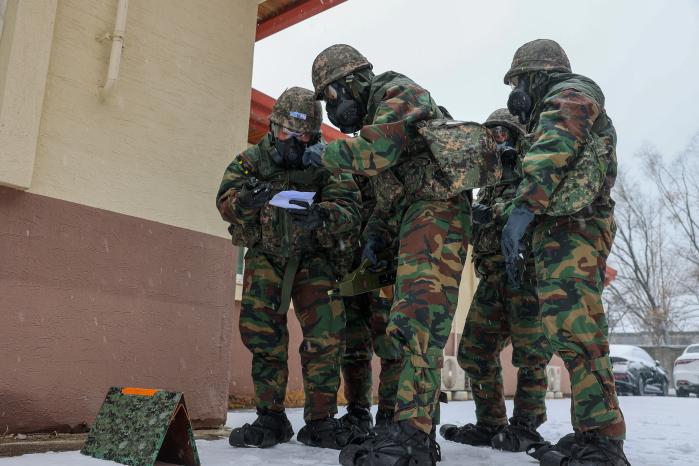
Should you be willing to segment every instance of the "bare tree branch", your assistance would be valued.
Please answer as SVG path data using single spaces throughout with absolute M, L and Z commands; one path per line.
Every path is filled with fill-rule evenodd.
M 670 331 L 683 330 L 688 323 L 699 315 L 699 291 L 692 292 L 687 286 L 688 282 L 696 283 L 693 277 L 686 272 L 694 266 L 689 254 L 677 255 L 677 244 L 673 244 L 674 239 L 672 225 L 676 224 L 683 235 L 690 235 L 699 230 L 693 223 L 695 219 L 684 215 L 682 210 L 687 198 L 682 198 L 682 203 L 670 208 L 666 207 L 673 196 L 662 193 L 659 199 L 641 191 L 620 176 L 615 189 L 617 233 L 610 263 L 619 270 L 617 276 L 605 295 L 611 329 L 630 324 L 634 329 L 648 333 L 654 344 L 668 343 Z M 657 173 L 661 173 L 658 163 L 659 158 L 647 156 L 646 161 L 653 164 Z M 675 221 L 669 224 L 663 214 L 666 210 Z M 694 182 L 690 180 L 692 174 L 687 174 L 688 185 Z M 683 218 L 678 221 L 675 216 Z

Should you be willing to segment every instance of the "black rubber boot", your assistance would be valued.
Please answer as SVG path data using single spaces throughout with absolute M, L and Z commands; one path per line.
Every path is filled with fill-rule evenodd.
M 566 466 L 630 466 L 623 449 L 623 441 L 612 439 L 606 436 L 594 433 L 584 433 L 581 435 L 576 436 L 576 444 L 572 449 L 570 459 Z
M 326 418 L 324 419 L 311 421 L 301 428 L 297 435 L 297 440 L 302 443 L 309 446 L 339 450 L 350 443 L 364 437 L 354 426 L 345 424 L 338 419 L 334 418 Z
M 376 414 L 375 425 L 373 431 L 376 435 L 381 435 L 387 433 L 390 426 L 393 425 L 395 412 L 392 410 L 379 409 Z
M 452 424 L 443 424 L 440 429 L 440 434 L 447 440 L 474 446 L 492 446 L 491 442 L 495 435 L 501 432 L 505 426 L 493 426 L 469 424 L 459 427 Z
M 251 424 L 246 424 L 241 427 L 233 429 L 229 437 L 229 445 L 236 447 L 254 447 L 265 448 L 273 446 L 280 443 L 288 442 L 294 434 L 292 427 L 284 412 L 280 413 L 266 410 L 258 409 L 257 413 L 259 417 Z
M 495 435 L 492 439 L 491 444 L 493 448 L 500 450 L 514 452 L 526 452 L 531 448 L 540 445 L 544 443 L 544 438 L 536 431 L 536 425 L 529 420 L 524 418 L 516 418 L 512 417 L 509 424 L 503 430 Z
M 544 441 L 539 444 L 531 445 L 527 452 L 527 454 L 538 460 L 541 460 L 543 456 L 548 454 L 550 458 L 556 457 L 561 458 L 566 458 L 570 456 L 574 445 L 576 444 L 576 433 L 571 433 L 562 437 L 556 444 L 552 444 L 548 441 Z
M 576 436 L 577 434 L 574 432 L 561 437 L 558 441 L 555 446 L 556 450 L 561 452 L 568 456 L 570 456 L 574 445 L 576 444 Z
M 539 460 L 541 466 L 630 466 L 623 450 L 623 441 L 614 439 L 592 432 L 574 434 L 575 443 L 571 444 L 569 439 L 573 438 L 573 434 L 566 435 L 554 446 L 543 447 L 529 454 Z
M 412 426 L 406 422 L 400 422 L 392 424 L 385 434 L 372 437 L 359 444 L 351 444 L 341 450 L 339 459 L 342 466 L 435 466 L 436 461 L 433 455 L 432 441 L 430 435 Z
M 373 426 L 373 418 L 369 408 L 351 404 L 347 406 L 347 413 L 340 418 L 340 421 L 347 426 L 353 426 L 360 433 L 364 435 L 368 435 L 372 432 Z

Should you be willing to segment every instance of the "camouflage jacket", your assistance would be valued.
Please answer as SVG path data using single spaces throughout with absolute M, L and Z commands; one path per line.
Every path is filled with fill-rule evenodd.
M 223 219 L 231 224 L 229 228 L 234 244 L 246 246 L 274 256 L 286 257 L 322 254 L 333 260 L 338 260 L 338 256 L 347 256 L 350 263 L 357 245 L 351 243 L 358 238 L 361 220 L 361 198 L 356 184 L 350 175 L 332 176 L 326 169 L 289 170 L 278 166 L 271 160 L 271 137 L 269 133 L 259 144 L 250 147 L 235 158 L 225 171 L 217 196 L 217 206 Z M 260 209 L 244 209 L 236 202 L 238 191 L 253 178 L 271 183 L 274 193 L 286 190 L 317 191 L 316 202 L 328 215 L 324 227 L 314 231 L 309 231 L 294 225 L 287 211 L 267 204 Z
M 551 73 L 545 92 L 540 99 L 536 99 L 528 129 L 530 133 L 526 137 L 529 141 L 523 164 L 524 177 L 518 188 L 517 196 L 512 203 L 516 206 L 524 206 L 536 214 L 544 214 L 553 194 L 593 133 L 600 137 L 606 149 L 604 155 L 607 164 L 606 175 L 602 188 L 591 205 L 586 209 L 588 214 L 603 215 L 612 210 L 613 204 L 610 193 L 615 181 L 617 172 L 616 153 L 616 133 L 611 120 L 604 111 L 604 96 L 600 88 L 591 80 L 583 76 L 570 73 Z
M 376 208 L 377 200 L 374 182 L 379 177 L 371 177 L 359 175 L 353 175 L 354 179 L 360 190 L 362 199 L 362 206 L 361 210 L 362 216 L 362 232 L 364 232 L 369 222 L 373 215 Z M 355 261 L 354 268 L 360 265 L 363 242 L 360 237 L 359 241 L 360 245 Z M 398 243 L 398 238 L 393 236 L 390 248 L 397 253 Z M 376 213 L 378 217 L 380 214 Z
M 361 229 L 364 229 L 376 205 L 376 198 L 370 177 L 359 175 L 353 175 L 353 178 L 359 189 L 361 194 L 362 203 L 361 204 L 361 220 L 362 224 Z
M 477 273 L 481 276 L 487 275 L 496 268 L 500 271 L 504 272 L 504 258 L 501 253 L 501 242 L 502 230 L 507 221 L 507 212 L 501 208 L 515 198 L 519 184 L 522 178 L 522 159 L 518 157 L 517 164 L 513 170 L 504 169 L 502 179 L 497 185 L 479 189 L 476 202 L 493 208 L 493 218 L 488 224 L 473 224 L 473 258 Z M 525 248 L 529 250 L 531 231 L 525 237 Z
M 415 128 L 417 122 L 432 118 L 441 118 L 442 114 L 428 92 L 408 78 L 398 73 L 390 71 L 373 77 L 370 88 L 364 125 L 356 138 L 334 140 L 326 148 L 323 160 L 325 166 L 335 172 L 341 171 L 370 176 L 376 199 L 376 204 L 365 233 L 378 235 L 389 241 L 397 237 L 404 206 L 417 199 L 431 199 L 440 181 L 437 176 L 438 169 L 424 141 Z

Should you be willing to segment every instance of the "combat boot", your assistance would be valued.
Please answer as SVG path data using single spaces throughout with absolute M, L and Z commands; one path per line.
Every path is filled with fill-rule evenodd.
M 541 466 L 630 466 L 623 450 L 623 441 L 613 439 L 595 432 L 575 433 L 575 443 L 571 444 L 563 439 L 570 439 L 570 434 L 561 439 L 555 447 L 541 448 L 530 455 L 539 460 Z
M 441 425 L 440 434 L 447 440 L 474 446 L 492 446 L 492 438 L 503 430 L 505 426 L 490 426 L 482 424 L 470 424 L 470 423 L 460 427 L 452 424 Z
M 503 430 L 493 436 L 491 443 L 492 447 L 499 450 L 514 452 L 525 452 L 532 448 L 544 443 L 543 437 L 537 432 L 535 422 L 529 419 L 521 417 L 514 417 L 509 420 L 509 425 L 505 426 Z
M 229 445 L 236 447 L 252 447 L 265 448 L 273 446 L 280 443 L 288 442 L 294 434 L 292 427 L 284 412 L 276 412 L 263 409 L 257 409 L 258 418 L 251 424 L 245 424 L 244 426 L 233 429 L 229 437 Z
M 571 433 L 564 436 L 554 445 L 547 441 L 544 441 L 536 445 L 531 445 L 527 452 L 531 456 L 539 460 L 545 455 L 550 453 L 551 457 L 555 456 L 566 457 L 570 457 L 574 445 L 575 447 L 577 433 Z M 556 453 L 551 453 L 552 452 L 558 452 Z
M 576 438 L 577 434 L 574 432 L 561 437 L 558 441 L 555 446 L 556 450 L 557 450 L 563 453 L 567 456 L 570 456 L 574 445 L 576 444 Z
M 351 444 L 342 449 L 340 456 L 340 464 L 344 466 L 435 466 L 436 462 L 433 452 L 432 441 L 430 435 L 412 426 L 404 420 L 391 425 L 385 434 L 369 438 L 360 444 Z
M 376 414 L 375 425 L 373 431 L 376 435 L 381 435 L 386 433 L 391 425 L 393 425 L 393 421 L 395 414 L 394 410 L 383 409 L 379 409 Z
M 364 435 L 355 427 L 352 425 L 345 424 L 339 419 L 329 417 L 324 419 L 310 421 L 298 431 L 297 440 L 306 445 L 316 447 L 334 449 L 340 450 L 351 442 L 359 439 L 363 439 Z
M 347 406 L 347 413 L 340 418 L 343 425 L 355 427 L 357 431 L 364 435 L 368 435 L 372 432 L 373 426 L 373 418 L 369 409 L 358 405 L 351 404 Z

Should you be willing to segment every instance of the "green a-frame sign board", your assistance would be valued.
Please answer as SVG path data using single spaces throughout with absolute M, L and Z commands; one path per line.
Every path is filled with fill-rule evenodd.
M 178 465 L 191 466 L 201 466 L 183 394 L 161 390 L 124 387 L 111 387 L 92 427 L 81 453 L 85 455 L 133 466 L 153 466 L 156 461 Z

